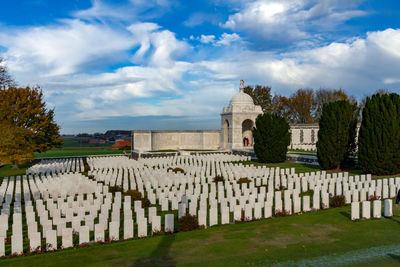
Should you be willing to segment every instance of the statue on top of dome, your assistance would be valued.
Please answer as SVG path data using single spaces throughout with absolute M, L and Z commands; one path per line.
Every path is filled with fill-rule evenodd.
M 244 80 L 240 80 L 240 92 L 244 92 Z

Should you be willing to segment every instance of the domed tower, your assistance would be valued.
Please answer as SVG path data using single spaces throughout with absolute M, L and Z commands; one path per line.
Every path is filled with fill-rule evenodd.
M 253 149 L 253 142 L 252 129 L 255 124 L 255 120 L 259 114 L 263 114 L 261 107 L 254 104 L 252 97 L 244 92 L 244 81 L 240 80 L 240 91 L 232 97 L 228 107 L 224 107 L 221 116 L 221 148 L 230 150 L 235 149 Z

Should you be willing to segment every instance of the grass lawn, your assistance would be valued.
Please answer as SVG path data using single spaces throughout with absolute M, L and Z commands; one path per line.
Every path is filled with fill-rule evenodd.
M 208 229 L 127 241 L 103 245 L 94 245 L 88 248 L 72 249 L 39 255 L 0 260 L 1 266 L 54 266 L 55 262 L 59 266 L 113 266 L 117 265 L 130 266 L 170 266 L 174 265 L 185 266 L 228 266 L 263 265 L 287 261 L 291 260 L 294 266 L 298 260 L 310 259 L 325 256 L 332 259 L 339 257 L 344 253 L 374 247 L 391 245 L 400 243 L 400 221 L 399 212 L 395 211 L 396 216 L 392 218 L 353 222 L 349 220 L 350 206 L 345 207 L 280 218 L 267 219 L 253 222 L 212 227 Z M 373 262 L 380 264 L 375 258 L 367 258 L 366 262 Z M 328 266 L 331 262 L 322 262 L 320 258 L 316 263 Z M 393 263 L 392 259 L 386 258 L 387 263 Z M 358 261 L 365 263 L 362 258 Z
M 10 165 L 5 165 L 1 167 L 0 168 L 0 177 L 6 177 L 11 176 L 24 175 L 27 168 L 28 168 L 33 164 L 27 163 L 19 166 L 19 169 L 15 169 L 11 168 L 14 166 Z
M 97 148 L 89 147 L 87 148 L 82 148 L 76 149 L 78 148 L 68 149 L 54 149 L 47 151 L 43 153 L 34 153 L 35 158 L 48 158 L 54 157 L 75 156 L 82 156 L 95 155 L 116 154 L 123 154 L 123 150 L 112 150 L 109 148 Z M 130 154 L 130 150 L 127 150 L 126 153 Z

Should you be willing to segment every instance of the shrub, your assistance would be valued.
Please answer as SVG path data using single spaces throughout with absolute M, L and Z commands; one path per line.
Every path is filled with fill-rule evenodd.
M 179 231 L 191 231 L 199 228 L 198 219 L 196 216 L 193 216 L 189 214 L 187 214 L 179 219 L 178 222 L 179 227 Z
M 367 98 L 365 106 L 362 113 L 362 121 L 359 133 L 358 144 L 358 160 L 359 168 L 365 172 L 380 175 L 386 175 L 395 174 L 400 172 L 400 95 L 394 93 L 390 94 L 377 94 Z
M 358 112 L 357 105 L 344 100 L 340 101 L 332 102 L 324 104 L 321 117 L 319 121 L 319 126 L 317 146 L 317 153 L 318 161 L 322 169 L 337 169 L 345 164 L 350 157 L 354 155 L 356 149 L 356 145 L 355 141 Z
M 109 192 L 114 193 L 119 192 L 123 192 L 123 188 L 120 186 L 116 185 L 114 186 L 110 186 L 109 188 Z
M 258 116 L 256 120 L 256 126 L 253 130 L 254 142 L 254 151 L 259 161 L 264 163 L 267 162 L 275 163 L 280 162 L 284 162 L 286 159 L 287 150 L 290 143 L 290 136 L 291 136 L 289 131 L 290 127 L 286 119 L 277 114 L 265 113 Z
M 334 208 L 339 207 L 345 206 L 345 197 L 342 195 L 337 195 L 339 196 L 334 196 L 330 198 L 330 207 Z
M 131 196 L 131 204 L 135 203 L 134 202 L 134 201 L 141 200 L 142 202 L 142 208 L 145 208 L 150 206 L 151 205 L 150 201 L 146 198 L 142 197 L 142 193 L 140 191 L 136 190 L 129 190 L 124 193 L 124 196 Z
M 176 173 L 180 172 L 178 173 L 181 173 L 185 174 L 185 171 L 181 168 L 177 167 L 173 168 L 169 167 L 167 170 L 167 172 L 171 170 L 172 172 Z
M 219 175 L 218 175 L 213 178 L 213 182 L 217 183 L 220 182 L 224 182 L 224 177 Z
M 379 200 L 380 198 L 380 196 L 371 195 L 371 197 L 370 195 L 368 199 L 371 201 L 375 200 Z
M 275 212 L 275 216 L 278 217 L 285 217 L 291 215 L 285 210 L 281 211 Z
M 245 183 L 248 184 L 252 181 L 248 178 L 246 177 L 244 178 L 239 178 L 241 179 L 237 180 L 237 184 L 241 185 L 241 184 Z
M 88 164 L 86 162 L 84 165 L 84 172 L 86 172 L 90 171 L 90 168 Z

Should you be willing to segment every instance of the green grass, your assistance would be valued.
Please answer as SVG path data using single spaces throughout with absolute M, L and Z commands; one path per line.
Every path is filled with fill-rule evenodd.
M 30 163 L 27 163 L 20 165 L 18 169 L 13 169 L 13 166 L 11 165 L 5 165 L 1 167 L 0 168 L 0 177 L 6 177 L 11 176 L 24 175 L 26 171 L 27 167 L 28 168 L 33 165 Z
M 88 147 L 111 147 L 112 144 L 95 144 L 85 143 L 83 144 L 78 142 L 78 140 L 66 139 L 65 139 L 63 144 L 63 148 L 71 148 Z
M 93 148 L 82 148 L 78 149 L 54 149 L 47 151 L 43 153 L 34 153 L 35 158 L 48 158 L 55 157 L 74 156 L 83 156 L 94 155 L 115 154 L 123 154 L 123 150 L 100 149 Z M 129 149 L 128 151 L 127 149 L 126 153 L 130 153 Z
M 349 220 L 350 206 L 345 207 L 286 217 L 269 219 L 252 222 L 212 227 L 208 229 L 147 238 L 138 240 L 132 240 L 104 245 L 94 245 L 88 248 L 72 249 L 39 255 L 0 260 L 2 266 L 59 266 L 114 266 L 119 265 L 128 266 L 170 266 L 174 265 L 185 266 L 226 266 L 265 265 L 278 262 L 293 261 L 331 255 L 338 256 L 343 253 L 360 249 L 394 244 L 398 244 L 400 239 L 400 219 L 398 211 L 394 211 L 397 216 L 393 218 L 353 222 Z

